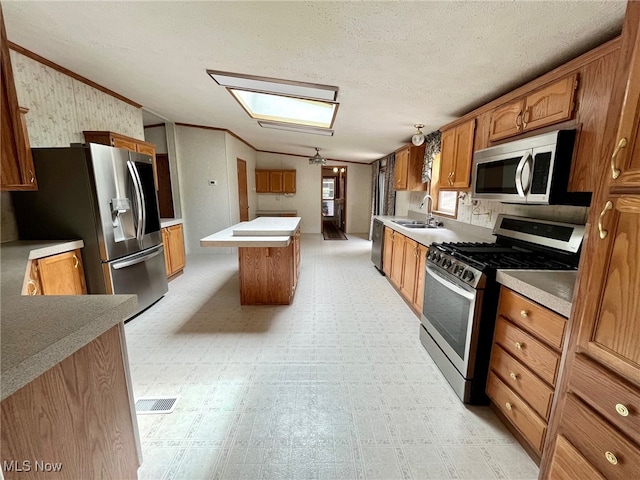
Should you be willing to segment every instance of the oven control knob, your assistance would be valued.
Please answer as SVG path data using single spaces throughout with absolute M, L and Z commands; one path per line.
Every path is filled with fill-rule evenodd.
M 474 273 L 472 271 L 466 270 L 463 275 L 462 278 L 464 280 L 471 282 L 475 277 Z
M 444 259 L 442 263 L 442 266 L 445 268 L 449 268 L 452 264 L 451 260 L 449 259 Z

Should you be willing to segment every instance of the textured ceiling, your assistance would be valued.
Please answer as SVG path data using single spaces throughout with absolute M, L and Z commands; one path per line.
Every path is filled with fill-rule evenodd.
M 424 123 L 426 134 L 478 106 L 619 34 L 626 4 L 618 1 L 362 2 L 108 2 L 53 2 L 5 1 L 2 6 L 9 40 L 129 98 L 170 121 L 227 128 L 258 149 L 311 156 L 316 145 L 326 157 L 367 163 L 391 152 L 411 139 L 414 123 Z M 249 118 L 227 91 L 209 78 L 205 69 L 218 70 L 339 86 L 338 100 L 340 105 L 334 126 L 335 136 L 327 137 L 265 129 Z

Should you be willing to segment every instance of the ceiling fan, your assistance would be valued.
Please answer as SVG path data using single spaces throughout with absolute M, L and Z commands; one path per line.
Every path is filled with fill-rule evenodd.
M 325 165 L 326 163 L 326 158 L 322 157 L 319 153 L 319 148 L 315 147 L 316 152 L 314 156 L 309 158 L 309 164 L 312 165 Z

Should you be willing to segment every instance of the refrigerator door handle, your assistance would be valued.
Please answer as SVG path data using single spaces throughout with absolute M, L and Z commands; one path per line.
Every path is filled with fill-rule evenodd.
M 142 240 L 144 224 L 144 199 L 137 170 L 133 162 L 129 160 L 127 163 L 127 167 L 131 176 L 132 176 L 134 187 L 136 191 L 136 200 L 138 207 L 138 215 L 136 229 L 136 238 L 140 243 Z
M 156 256 L 163 252 L 163 246 L 159 244 L 159 246 L 149 253 L 145 253 L 142 255 L 137 255 L 132 258 L 112 263 L 111 266 L 114 270 L 117 270 L 141 263 L 147 261 L 147 260 Z

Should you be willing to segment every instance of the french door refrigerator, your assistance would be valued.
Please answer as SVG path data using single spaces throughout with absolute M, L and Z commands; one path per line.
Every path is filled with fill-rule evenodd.
M 82 253 L 88 292 L 92 294 L 138 294 L 138 313 L 159 299 L 168 291 L 159 214 L 151 156 L 99 144 L 85 144 L 62 148 L 32 148 L 39 189 L 34 192 L 16 192 L 12 195 L 20 239 L 48 240 L 81 238 L 84 242 Z

